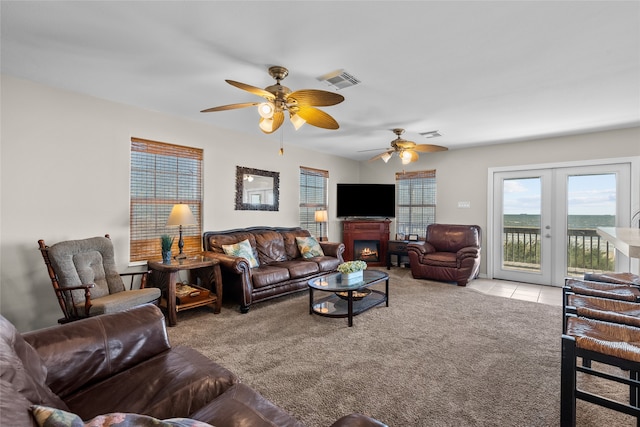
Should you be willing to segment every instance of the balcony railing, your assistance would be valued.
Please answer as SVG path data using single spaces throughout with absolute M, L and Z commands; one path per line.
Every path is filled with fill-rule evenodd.
M 568 229 L 567 262 L 567 275 L 580 275 L 586 272 L 614 271 L 614 262 L 615 248 L 609 242 L 600 238 L 595 229 L 580 229 Z M 533 227 L 504 227 L 503 234 L 503 261 L 505 267 L 523 270 L 540 270 L 540 258 L 541 240 L 540 229 Z

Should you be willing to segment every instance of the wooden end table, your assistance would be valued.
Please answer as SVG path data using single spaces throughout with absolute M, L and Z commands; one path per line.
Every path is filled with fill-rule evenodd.
M 174 327 L 177 323 L 177 311 L 208 305 L 214 306 L 214 313 L 220 313 L 222 301 L 222 285 L 221 272 L 218 260 L 201 256 L 196 256 L 183 259 L 172 259 L 170 263 L 164 263 L 160 261 L 148 261 L 148 268 L 150 272 L 151 286 L 155 286 L 166 290 L 162 302 L 166 306 L 168 325 Z M 179 271 L 189 271 L 191 281 L 200 279 L 205 287 L 212 291 L 208 298 L 185 304 L 176 304 L 176 286 L 179 281 Z
M 401 265 L 401 260 L 402 256 L 408 257 L 407 245 L 412 242 L 405 240 L 390 240 L 388 243 L 388 248 L 386 256 L 386 264 L 387 270 L 390 270 L 391 265 L 391 256 L 394 255 L 397 257 L 397 266 L 400 267 Z

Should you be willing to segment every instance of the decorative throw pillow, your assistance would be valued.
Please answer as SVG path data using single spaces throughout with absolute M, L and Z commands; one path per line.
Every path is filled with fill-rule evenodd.
M 325 256 L 320 245 L 317 240 L 313 237 L 296 237 L 296 242 L 301 253 L 304 258 L 309 258 L 321 256 Z
M 250 268 L 258 267 L 260 262 L 254 257 L 252 247 L 247 239 L 232 245 L 222 245 L 222 248 L 225 254 L 233 256 L 242 257 L 248 260 Z
M 214 427 L 209 424 L 196 420 L 185 418 L 176 418 L 161 420 L 148 416 L 144 415 L 129 413 L 113 413 L 97 416 L 85 423 L 78 415 L 58 409 L 37 405 L 33 405 L 31 409 L 37 424 L 41 427 L 108 427 L 112 426 L 125 427 Z

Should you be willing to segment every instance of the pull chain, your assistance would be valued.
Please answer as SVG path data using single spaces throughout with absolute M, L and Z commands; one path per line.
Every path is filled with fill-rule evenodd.
M 281 127 L 280 145 L 279 154 L 281 156 L 285 155 L 284 154 L 284 146 L 283 141 L 284 127 Z

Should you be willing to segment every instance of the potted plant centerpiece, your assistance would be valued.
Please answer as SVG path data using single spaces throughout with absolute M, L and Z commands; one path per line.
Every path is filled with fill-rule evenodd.
M 356 280 L 361 281 L 363 278 L 363 272 L 367 267 L 367 263 L 361 260 L 357 260 L 353 261 L 348 261 L 338 265 L 337 269 L 342 275 L 342 281 L 354 281 Z
M 171 251 L 174 238 L 168 235 L 165 234 L 161 236 L 161 243 L 163 263 L 170 263 L 171 261 Z

